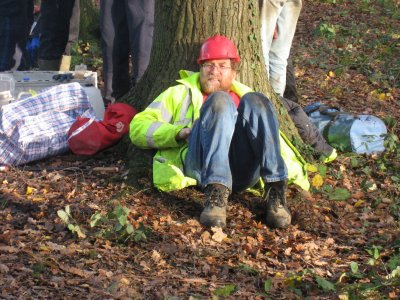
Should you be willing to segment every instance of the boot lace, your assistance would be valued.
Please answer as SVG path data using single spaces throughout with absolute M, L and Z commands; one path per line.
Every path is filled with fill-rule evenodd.
M 229 189 L 225 187 L 222 187 L 218 188 L 214 186 L 210 185 L 211 186 L 207 186 L 205 191 L 206 197 L 205 206 L 214 206 L 223 207 L 227 205 L 227 200 L 229 196 Z
M 281 206 L 286 206 L 286 200 L 285 193 L 284 189 L 281 188 L 277 186 L 272 185 L 265 190 L 267 190 L 265 195 L 264 196 L 264 200 L 267 201 L 267 205 L 274 209 L 275 210 L 279 208 Z

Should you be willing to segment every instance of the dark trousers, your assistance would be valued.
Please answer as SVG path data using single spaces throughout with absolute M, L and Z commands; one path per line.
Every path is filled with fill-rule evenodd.
M 25 69 L 24 58 L 26 49 L 26 42 L 29 34 L 30 22 L 33 12 L 32 1 L 24 1 L 15 6 L 9 7 L 1 7 L 2 11 L 0 17 L 0 71 L 6 71 L 14 69 Z M 10 9 L 9 13 L 6 12 Z
M 284 94 L 284 98 L 285 98 L 297 103 L 298 102 L 298 95 L 296 85 L 296 81 L 294 71 L 294 67 L 293 63 L 292 56 L 289 56 L 288 61 L 288 63 L 286 73 L 286 84 Z
M 119 98 L 129 91 L 131 87 L 139 81 L 147 68 L 149 62 L 153 38 L 154 18 L 154 0 L 101 0 L 100 21 L 102 37 L 103 63 L 103 72 L 106 98 L 114 97 Z M 130 58 L 131 57 L 132 71 L 130 74 Z
M 77 40 L 79 32 L 80 11 L 79 0 L 42 0 L 41 6 L 40 35 L 39 59 L 48 60 L 55 60 L 59 59 L 64 55 L 71 55 L 71 45 Z
M 307 143 L 312 146 L 315 150 L 325 155 L 329 155 L 332 153 L 333 149 L 327 142 L 324 137 L 323 137 L 299 104 L 283 97 L 278 96 L 280 100 L 287 110 L 302 139 Z

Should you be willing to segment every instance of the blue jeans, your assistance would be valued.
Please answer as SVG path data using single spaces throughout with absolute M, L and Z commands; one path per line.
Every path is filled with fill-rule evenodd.
M 232 191 L 239 191 L 253 186 L 261 178 L 268 182 L 280 181 L 287 178 L 287 171 L 286 166 L 280 154 L 278 123 L 274 109 L 270 101 L 263 95 L 259 93 L 249 93 L 243 96 L 237 110 L 229 94 L 222 92 L 217 92 L 210 95 L 202 106 L 199 119 L 195 122 L 190 135 L 189 146 L 184 166 L 185 174 L 197 180 L 202 187 L 215 183 L 221 184 L 228 187 Z
M 261 34 L 263 54 L 265 61 L 267 73 L 271 84 L 275 92 L 282 96 L 285 90 L 286 82 L 286 75 L 287 61 L 289 56 L 293 38 L 295 34 L 296 27 L 302 6 L 302 0 L 262 0 L 261 3 L 260 13 L 261 21 Z M 278 35 L 277 39 L 273 39 L 274 31 L 276 25 L 278 28 Z

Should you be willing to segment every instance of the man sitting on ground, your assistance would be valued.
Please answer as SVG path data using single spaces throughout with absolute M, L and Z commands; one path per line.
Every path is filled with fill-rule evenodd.
M 202 44 L 197 62 L 200 66 L 200 72 L 190 74 L 185 78 L 177 81 L 181 84 L 169 88 L 161 94 L 142 112 L 136 115 L 130 126 L 130 139 L 137 147 L 158 149 L 153 164 L 154 183 L 160 190 L 173 190 L 196 184 L 202 187 L 206 196 L 205 206 L 200 215 L 200 222 L 206 226 L 226 227 L 226 213 L 228 198 L 232 191 L 240 191 L 254 186 L 261 178 L 264 183 L 264 193 L 267 226 L 283 229 L 291 224 L 291 216 L 286 203 L 286 192 L 288 180 L 288 168 L 291 175 L 291 181 L 308 188 L 308 181 L 300 158 L 295 156 L 289 145 L 280 136 L 277 117 L 272 104 L 267 97 L 234 80 L 240 59 L 234 42 L 223 36 L 217 35 L 208 39 Z M 299 171 L 293 175 L 293 170 Z

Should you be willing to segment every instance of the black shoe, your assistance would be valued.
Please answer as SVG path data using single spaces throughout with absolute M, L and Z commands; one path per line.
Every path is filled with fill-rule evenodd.
M 284 181 L 272 182 L 265 182 L 264 193 L 264 200 L 267 200 L 266 207 L 266 223 L 269 227 L 274 228 L 285 228 L 289 226 L 291 222 L 291 215 L 287 207 L 286 200 L 286 196 L 287 182 L 285 179 Z
M 225 186 L 220 184 L 211 184 L 206 186 L 205 191 L 206 200 L 205 202 L 205 206 L 200 216 L 200 223 L 205 226 L 214 227 L 220 227 L 222 228 L 226 226 L 226 211 L 228 199 L 230 193 L 229 189 Z

